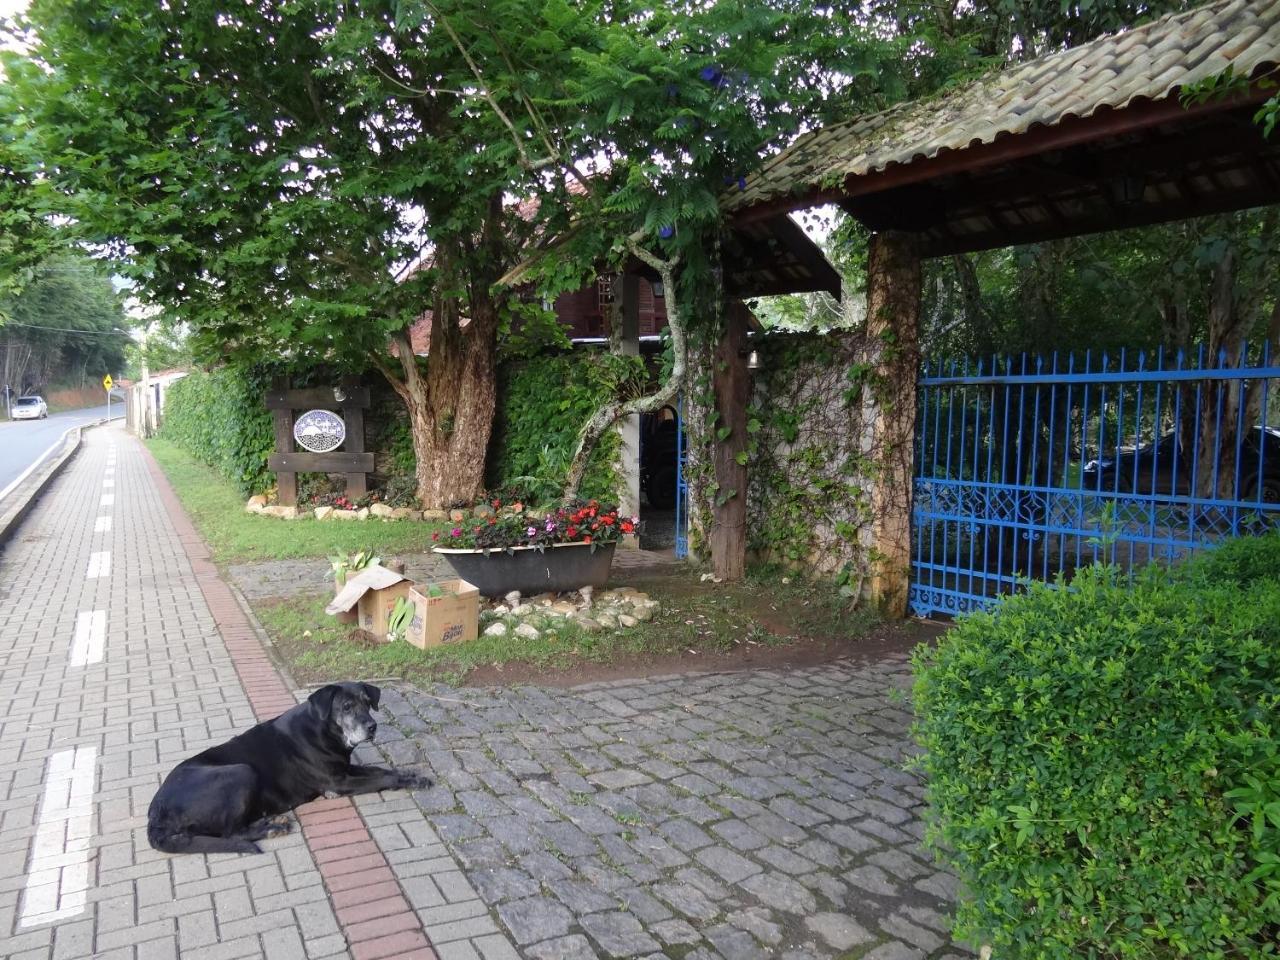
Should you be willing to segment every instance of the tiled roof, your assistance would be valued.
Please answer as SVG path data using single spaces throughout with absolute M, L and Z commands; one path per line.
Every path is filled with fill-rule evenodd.
M 1280 0 L 1221 0 L 1180 14 L 1163 17 L 1146 25 L 1011 67 L 936 99 L 904 103 L 885 111 L 836 124 L 805 135 L 747 179 L 745 190 L 732 190 L 722 198 L 725 210 L 736 213 L 761 203 L 836 186 L 848 179 L 983 144 L 1039 126 L 1051 127 L 1070 117 L 1086 118 L 1105 108 L 1120 110 L 1137 100 L 1160 101 L 1182 87 L 1222 73 L 1229 65 L 1237 76 L 1255 76 L 1260 69 L 1280 63 Z

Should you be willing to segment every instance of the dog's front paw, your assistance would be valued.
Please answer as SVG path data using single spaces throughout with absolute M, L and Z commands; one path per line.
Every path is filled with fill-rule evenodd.
M 270 838 L 289 834 L 293 828 L 293 821 L 284 815 L 273 819 L 269 823 L 267 830 L 266 837 Z
M 406 772 L 399 774 L 398 778 L 400 787 L 407 790 L 428 789 L 433 785 L 433 781 L 429 778 L 419 774 Z

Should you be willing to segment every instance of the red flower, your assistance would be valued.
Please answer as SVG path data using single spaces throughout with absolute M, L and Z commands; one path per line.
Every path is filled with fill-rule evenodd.
M 588 534 L 583 537 L 583 542 L 589 544 L 592 542 L 592 535 Z
M 438 541 L 440 536 L 439 532 L 433 532 L 431 537 L 432 541 Z
M 600 525 L 599 523 L 592 523 L 591 525 L 591 529 L 594 530 L 598 530 Z
M 569 526 L 566 531 L 567 536 L 571 538 L 576 537 L 578 533 L 578 529 L 573 526 Z
M 491 525 L 496 525 L 497 521 L 495 517 L 490 517 L 487 522 Z
M 498 499 L 493 499 L 491 506 L 496 510 L 501 508 L 501 501 Z
M 634 529 L 634 525 L 628 521 L 624 521 L 621 525 L 621 529 L 623 533 L 627 534 L 631 534 Z
M 601 517 L 601 522 L 607 526 L 612 525 L 615 521 L 615 517 L 608 515 Z

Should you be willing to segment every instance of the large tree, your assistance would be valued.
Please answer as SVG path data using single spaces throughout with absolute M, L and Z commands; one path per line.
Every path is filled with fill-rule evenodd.
M 476 90 L 465 60 L 443 33 L 397 19 L 398 3 L 258 2 L 230 6 L 209 0 L 125 0 L 110 7 L 70 0 L 36 0 L 17 29 L 26 52 L 5 54 L 4 141 L 32 181 L 20 203 L 69 226 L 123 262 L 140 296 L 190 324 L 203 357 L 377 367 L 408 407 L 417 457 L 419 497 L 430 507 L 472 498 L 479 490 L 495 400 L 494 344 L 503 316 L 502 295 L 491 286 L 513 259 L 522 223 L 504 207 L 504 197 L 527 190 L 529 177 L 496 118 L 475 108 Z M 406 333 L 411 322 L 430 311 L 430 357 L 415 358 Z

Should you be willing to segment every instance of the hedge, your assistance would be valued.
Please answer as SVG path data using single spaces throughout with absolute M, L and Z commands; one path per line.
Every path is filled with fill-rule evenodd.
M 1169 957 L 1274 957 L 1280 935 L 1280 581 L 1274 578 L 1276 538 L 1237 545 L 1178 571 L 1148 570 L 1133 581 L 1107 566 L 1080 571 L 1070 584 L 1040 585 L 960 622 L 935 648 L 916 652 L 916 731 L 928 793 L 929 840 L 962 879 L 955 934 L 1004 958 Z
M 487 482 L 492 490 L 538 503 L 557 497 L 581 429 L 595 409 L 610 396 L 624 358 L 578 352 L 504 363 L 499 369 L 498 404 L 488 458 Z M 615 501 L 619 477 L 616 465 L 622 441 L 617 431 L 607 432 L 591 456 L 580 492 L 583 497 Z
M 196 370 L 170 387 L 166 396 L 164 414 L 160 435 L 185 450 L 198 460 L 213 467 L 235 485 L 246 496 L 266 490 L 275 485 L 275 476 L 267 467 L 267 459 L 274 448 L 274 433 L 271 413 L 264 408 L 263 397 L 271 378 L 232 368 L 220 368 L 209 372 Z

